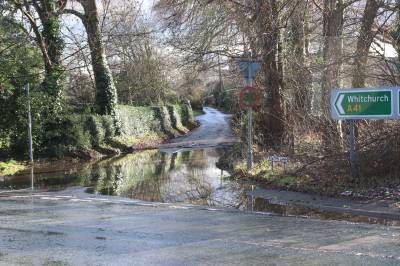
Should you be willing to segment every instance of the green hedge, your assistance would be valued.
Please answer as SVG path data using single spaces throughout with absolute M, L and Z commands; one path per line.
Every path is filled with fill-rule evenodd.
M 192 108 L 190 102 L 185 103 L 187 104 L 180 105 L 176 105 L 175 108 L 176 108 L 181 119 L 182 124 L 187 128 L 190 129 L 192 129 L 197 126 L 197 124 L 195 120 Z
M 149 107 L 142 107 L 122 106 L 118 106 L 117 112 L 120 119 L 121 125 L 121 136 L 135 136 L 145 134 L 150 132 L 154 130 L 158 122 L 155 115 L 154 111 Z
M 66 117 L 65 122 L 66 124 L 65 129 L 66 129 L 65 133 L 66 137 L 65 140 L 65 144 L 78 147 L 93 148 L 98 148 L 101 144 L 110 142 L 114 136 L 115 130 L 111 116 L 104 116 L 84 114 L 74 114 Z
M 118 106 L 118 114 L 121 125 L 120 130 L 121 134 L 119 139 L 140 137 L 152 134 L 158 134 L 161 138 L 170 137 L 176 137 L 194 127 L 195 123 L 193 113 L 189 103 L 182 105 L 175 105 L 156 107 L 146 107 Z M 84 148 L 99 148 L 100 146 L 110 144 L 115 136 L 115 127 L 111 116 L 103 116 L 87 114 L 74 114 L 65 117 L 65 145 Z

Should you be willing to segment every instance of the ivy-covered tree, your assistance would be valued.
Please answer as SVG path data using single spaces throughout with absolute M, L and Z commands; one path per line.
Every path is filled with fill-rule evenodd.
M 61 31 L 62 27 L 60 19 L 61 11 L 65 8 L 66 0 L 35 0 L 31 1 L 17 0 L 7 0 L 4 5 L 8 7 L 7 16 L 18 20 L 19 27 L 25 34 L 28 41 L 34 40 L 40 51 L 44 67 L 35 73 L 41 81 L 40 86 L 32 86 L 32 109 L 34 116 L 34 123 L 37 127 L 38 131 L 34 132 L 34 143 L 36 147 L 36 152 L 44 152 L 52 154 L 58 150 L 58 148 L 64 137 L 61 127 L 63 119 L 64 109 L 64 101 L 63 97 L 64 85 L 64 68 L 62 64 L 62 55 L 64 48 L 64 42 Z M 23 113 L 24 108 L 20 108 L 15 110 Z M 25 149 L 26 147 L 20 147 L 15 149 Z M 21 105 L 26 105 L 26 99 Z M 17 130 L 13 134 L 20 134 Z
M 65 9 L 65 13 L 72 14 L 80 18 L 86 30 L 92 61 L 93 72 L 95 80 L 96 90 L 96 110 L 98 114 L 105 115 L 111 115 L 117 123 L 118 120 L 116 112 L 117 98 L 117 94 L 113 79 L 112 74 L 108 65 L 103 42 L 99 15 L 96 0 L 75 0 L 80 3 L 83 8 L 84 12 L 82 13 L 76 10 L 70 9 Z
M 47 93 L 52 103 L 52 107 L 51 114 L 52 116 L 60 114 L 62 110 L 62 100 L 64 76 L 64 69 L 62 65 L 61 58 L 64 47 L 64 41 L 61 32 L 62 26 L 60 20 L 60 12 L 65 8 L 66 0 L 36 0 L 31 2 L 19 0 L 12 0 L 15 6 L 24 16 L 28 22 L 34 34 L 36 42 L 42 53 L 45 69 L 45 73 L 42 85 L 42 91 Z

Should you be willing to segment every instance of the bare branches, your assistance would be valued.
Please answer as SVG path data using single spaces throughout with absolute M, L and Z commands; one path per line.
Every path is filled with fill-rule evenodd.
M 44 61 L 45 61 L 45 65 L 51 66 L 52 64 L 51 60 L 49 56 L 45 42 L 41 32 L 40 33 L 39 27 L 33 15 L 29 10 L 29 7 L 26 6 L 26 0 L 24 4 L 24 5 L 20 2 L 16 0 L 13 0 L 14 4 L 15 4 L 16 8 L 18 8 L 27 19 L 36 37 L 37 42 L 40 49 L 42 53 Z
M 80 12 L 73 9 L 64 9 L 63 12 L 63 14 L 71 14 L 77 17 L 83 21 L 85 20 L 85 18 L 84 14 Z

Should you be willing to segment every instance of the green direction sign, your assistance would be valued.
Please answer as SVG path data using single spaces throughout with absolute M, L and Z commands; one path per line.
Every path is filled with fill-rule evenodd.
M 394 95 L 399 95 L 394 93 L 394 89 L 350 89 L 348 90 L 336 90 L 332 91 L 331 99 L 332 113 L 332 117 L 335 119 L 391 119 L 395 118 L 394 105 Z
M 396 97 L 398 102 L 397 103 L 398 111 L 397 109 L 397 114 L 399 117 L 400 119 L 400 88 L 399 88 L 396 94 L 398 96 Z

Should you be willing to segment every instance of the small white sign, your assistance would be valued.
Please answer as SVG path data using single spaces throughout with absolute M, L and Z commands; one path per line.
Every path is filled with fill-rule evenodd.
M 269 161 L 274 162 L 279 162 L 287 164 L 288 162 L 288 157 L 279 156 L 273 155 L 274 156 L 269 156 L 268 159 Z

